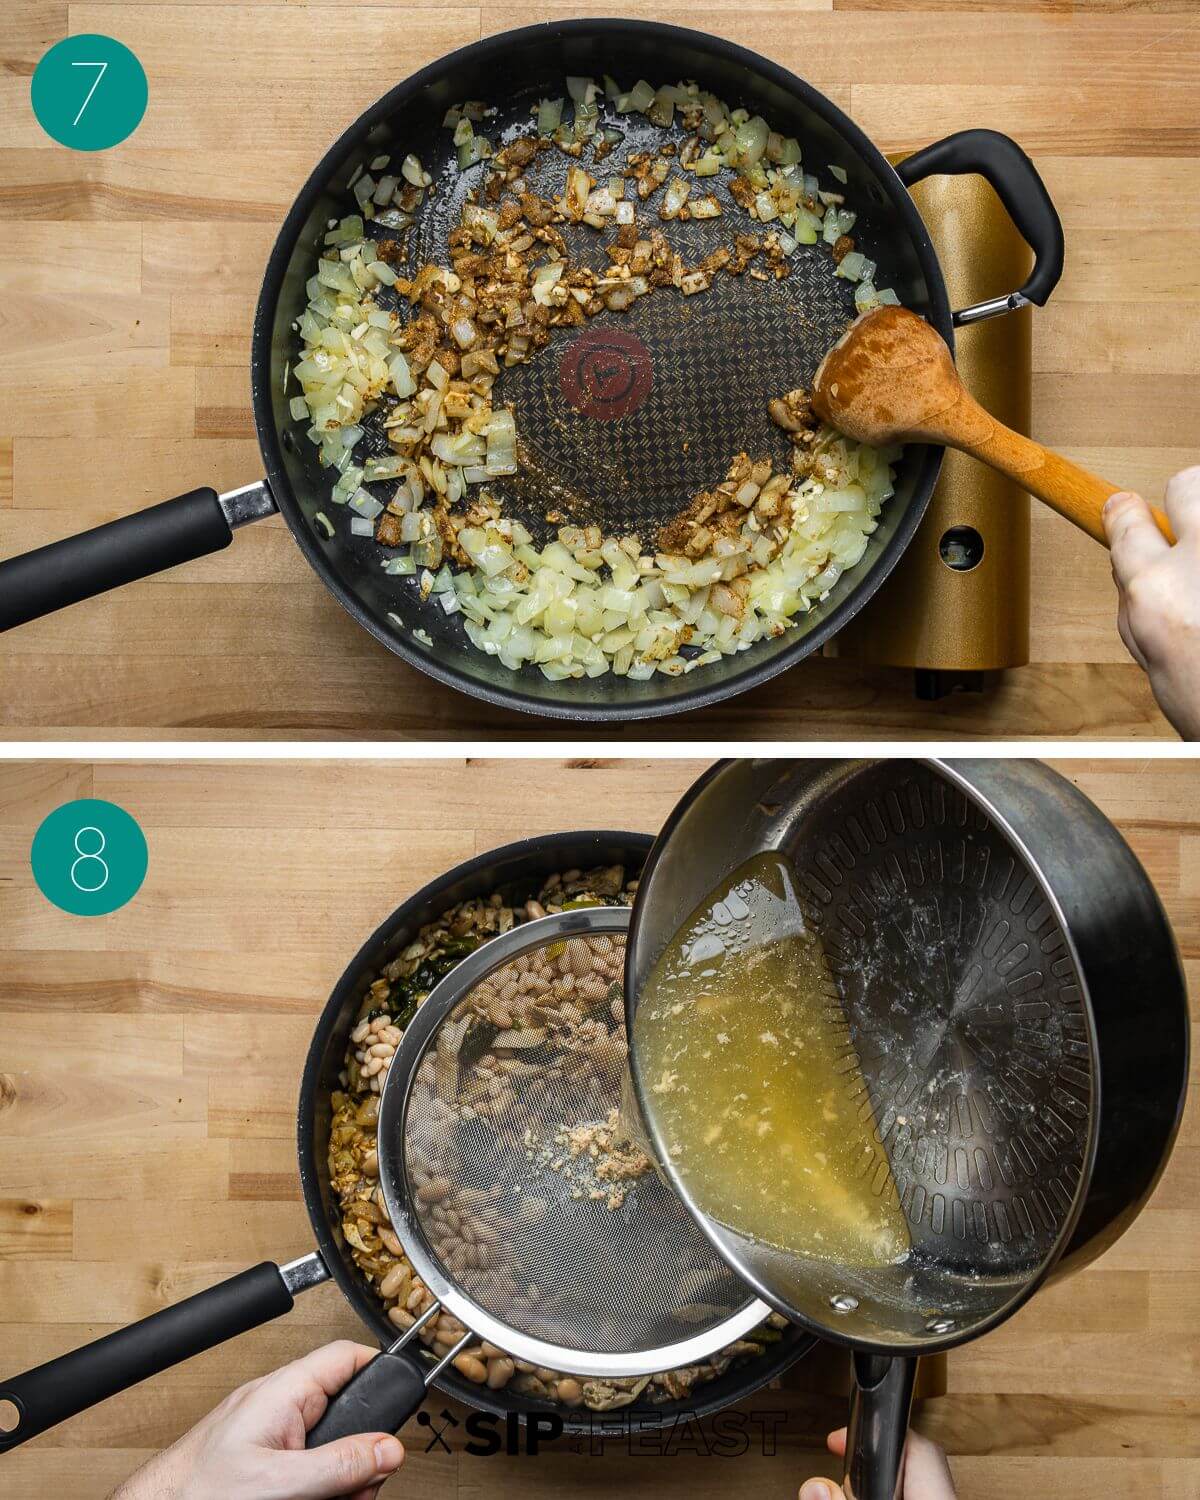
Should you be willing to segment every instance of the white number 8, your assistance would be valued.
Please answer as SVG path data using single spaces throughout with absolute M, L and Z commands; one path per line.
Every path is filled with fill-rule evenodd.
M 70 877 L 73 885 L 83 893 L 94 893 L 100 891 L 108 882 L 110 875 L 109 867 L 100 856 L 106 848 L 106 840 L 103 831 L 93 826 L 88 825 L 80 828 L 76 833 L 73 841 L 75 850 L 79 856 L 71 866 Z M 104 873 L 96 884 L 86 884 L 78 877 L 79 866 L 95 862 Z M 80 840 L 86 832 L 96 834 L 99 839 L 98 848 L 93 851 L 85 851 L 81 846 Z

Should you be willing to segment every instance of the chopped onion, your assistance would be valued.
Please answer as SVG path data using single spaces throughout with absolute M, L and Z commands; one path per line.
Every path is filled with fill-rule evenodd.
M 598 125 L 599 115 L 599 106 L 595 103 L 580 103 L 575 107 L 573 126 L 573 132 L 576 139 L 581 141 L 589 139 L 595 134 Z
M 351 509 L 369 520 L 373 520 L 381 514 L 384 508 L 383 504 L 364 489 L 360 488 L 350 497 L 349 504 Z
M 361 470 L 361 478 L 367 483 L 389 480 L 406 474 L 411 465 L 410 460 L 398 454 L 388 454 L 376 457 L 369 457 L 365 460 Z
M 758 162 L 764 155 L 769 134 L 769 128 L 766 121 L 758 115 L 737 126 L 735 133 L 736 148 L 739 165 L 752 165 Z
M 345 504 L 358 489 L 364 476 L 364 469 L 351 466 L 345 469 L 333 487 L 331 493 L 331 500 L 337 504 Z
M 492 148 L 490 142 L 482 136 L 472 135 L 469 141 L 459 147 L 457 153 L 457 164 L 460 170 L 466 170 L 480 161 L 492 157 Z
M 655 91 L 650 84 L 643 80 L 639 80 L 628 94 L 621 95 L 616 102 L 615 108 L 618 113 L 640 112 L 644 113 L 649 109 L 655 98 Z
M 671 220 L 677 218 L 690 193 L 690 185 L 686 180 L 679 178 L 673 178 L 667 187 L 662 205 L 659 210 L 659 217 L 664 220 Z
M 770 193 L 764 192 L 759 193 L 755 200 L 755 214 L 761 222 L 768 222 L 778 217 L 779 209 Z
M 560 279 L 565 268 L 565 263 L 560 260 L 536 267 L 532 280 L 532 293 L 534 301 L 540 305 L 550 305 L 552 289 Z
M 665 128 L 670 126 L 673 120 L 675 100 L 671 92 L 666 89 L 661 89 L 656 92 L 654 99 L 646 111 L 651 122 L 657 126 Z
M 540 101 L 537 112 L 536 127 L 539 135 L 550 135 L 560 126 L 564 103 L 564 99 L 560 97 L 555 99 L 544 99 Z
M 516 472 L 515 449 L 516 436 L 514 419 L 511 412 L 504 408 L 493 413 L 486 432 L 486 469 L 489 476 L 499 476 Z
M 417 388 L 410 371 L 407 360 L 402 352 L 398 352 L 389 360 L 388 367 L 392 383 L 397 395 L 402 399 L 414 394 Z
M 858 251 L 849 251 L 835 269 L 835 275 L 853 281 L 857 281 L 863 278 L 867 258 Z
M 860 313 L 871 310 L 879 305 L 879 299 L 873 284 L 867 281 L 861 281 L 856 285 L 854 298 L 856 308 Z

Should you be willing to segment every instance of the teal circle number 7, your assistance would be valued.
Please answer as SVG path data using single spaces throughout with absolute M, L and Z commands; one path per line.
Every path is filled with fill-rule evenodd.
M 138 127 L 148 104 L 148 86 L 145 71 L 135 54 L 115 39 L 99 34 L 82 34 L 63 39 L 43 55 L 34 72 L 31 84 L 31 105 L 40 126 L 57 142 L 78 151 L 104 150 L 123 141 Z

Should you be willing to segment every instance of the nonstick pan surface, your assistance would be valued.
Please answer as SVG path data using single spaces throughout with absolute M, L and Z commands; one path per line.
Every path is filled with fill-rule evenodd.
M 829 163 L 848 173 L 847 204 L 858 211 L 855 244 L 879 263 L 878 279 L 952 341 L 951 319 L 933 249 L 909 195 L 890 165 L 850 120 L 810 86 L 753 53 L 699 33 L 656 24 L 602 20 L 532 27 L 469 46 L 416 75 L 379 102 L 333 147 L 307 184 L 282 229 L 267 270 L 254 335 L 255 416 L 273 494 L 307 556 L 352 615 L 385 644 L 432 675 L 496 704 L 559 716 L 633 719 L 701 706 L 770 678 L 828 638 L 879 586 L 916 528 L 936 478 L 941 450 L 912 446 L 899 464 L 895 488 L 862 561 L 839 580 L 826 600 L 785 634 L 681 678 L 546 680 L 535 666 L 515 674 L 468 644 L 459 618 L 446 616 L 435 598 L 421 602 L 412 581 L 382 575 L 380 548 L 339 525 L 330 539 L 314 517 L 327 506 L 331 478 L 288 410 L 283 371 L 298 357 L 297 319 L 328 223 L 354 208 L 346 185 L 359 163 L 381 154 L 415 154 L 435 181 L 412 232 L 415 262 L 447 259 L 447 239 L 467 190 L 481 182 L 481 167 L 459 176 L 445 110 L 467 99 L 482 99 L 498 111 L 479 127 L 496 146 L 528 130 L 537 99 L 564 95 L 566 74 L 611 75 L 628 88 L 641 76 L 656 84 L 689 79 L 800 140 L 807 168 L 835 187 Z M 709 293 L 686 299 L 669 290 L 642 299 L 627 313 L 602 313 L 578 330 L 562 331 L 535 359 L 502 375 L 496 398 L 514 402 L 524 471 L 505 493 L 509 511 L 531 525 L 554 503 L 569 517 L 647 536 L 698 491 L 720 480 L 739 449 L 785 458 L 790 445 L 765 414 L 768 399 L 806 382 L 854 313 L 852 287 L 830 275 L 827 246 L 796 254 L 797 271 L 780 283 L 718 277 Z M 687 260 L 755 225 L 707 178 L 729 212 L 717 220 L 662 226 L 651 201 L 639 217 L 663 230 Z M 612 119 L 626 137 L 598 171 L 617 170 L 625 152 L 660 145 L 664 134 L 637 114 Z M 567 396 L 572 380 L 598 364 L 609 399 L 593 416 L 579 412 Z M 559 189 L 570 159 L 552 151 L 537 190 Z

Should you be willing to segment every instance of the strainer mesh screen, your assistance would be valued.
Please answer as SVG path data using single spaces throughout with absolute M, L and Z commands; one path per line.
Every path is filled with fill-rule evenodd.
M 492 969 L 452 1008 L 433 1034 L 413 1081 L 403 1126 L 406 1187 L 416 1223 L 450 1279 L 477 1305 L 518 1332 L 562 1347 L 604 1354 L 635 1354 L 704 1334 L 748 1304 L 748 1292 L 724 1265 L 633 1138 L 620 1108 L 627 1050 L 622 1005 L 624 936 L 600 934 L 539 943 Z

